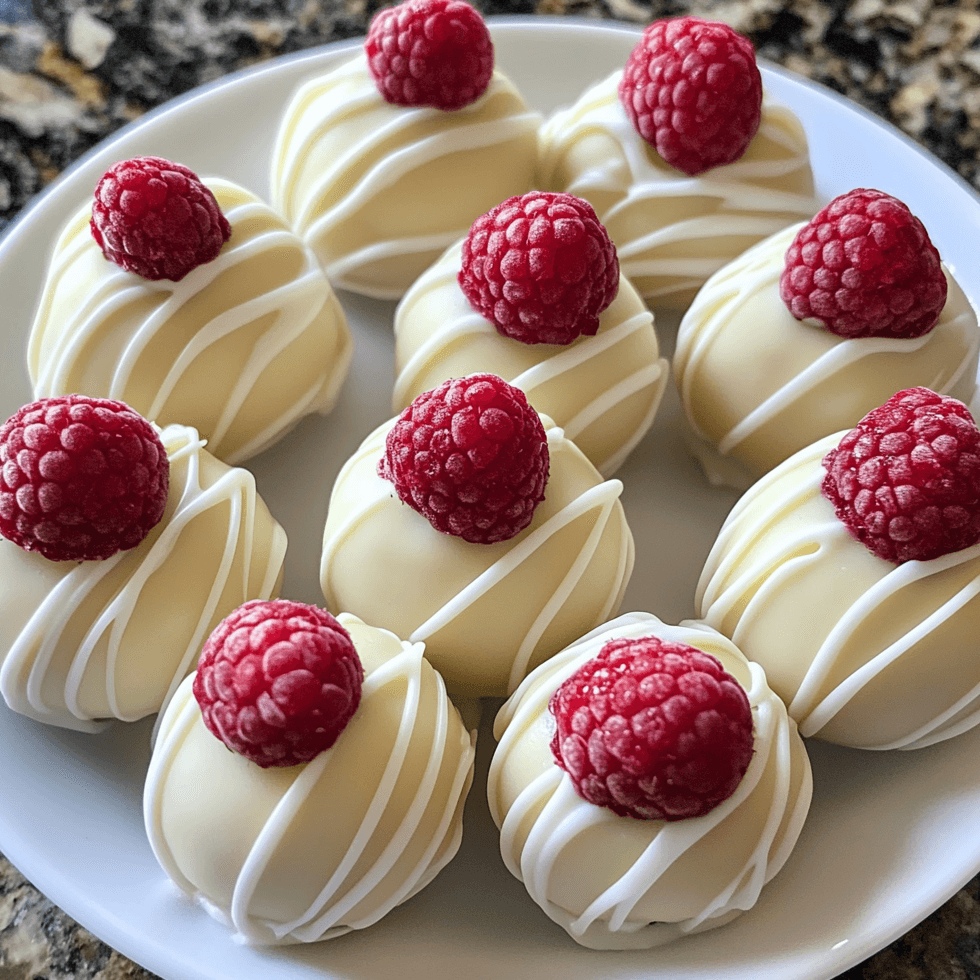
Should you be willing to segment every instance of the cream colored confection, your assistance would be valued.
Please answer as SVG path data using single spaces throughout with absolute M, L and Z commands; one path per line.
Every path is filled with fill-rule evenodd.
M 164 517 L 139 545 L 103 561 L 51 561 L 0 537 L 0 692 L 11 709 L 54 726 L 93 731 L 104 718 L 133 721 L 160 710 L 185 675 L 193 669 L 205 638 L 217 623 L 246 600 L 276 597 L 281 581 L 287 538 L 256 491 L 254 478 L 246 469 L 230 467 L 211 456 L 193 428 L 173 425 L 160 434 L 170 461 L 170 485 Z
M 216 259 L 195 268 L 178 282 L 147 280 L 106 260 L 89 230 L 90 206 L 85 206 L 68 222 L 55 247 L 28 346 L 28 366 L 36 398 L 76 392 L 121 400 L 157 424 L 179 423 L 196 426 L 213 454 L 232 464 L 243 462 L 277 440 L 307 414 L 328 412 L 334 406 L 352 359 L 352 337 L 343 311 L 314 255 L 271 208 L 247 190 L 223 179 L 205 178 L 233 231 Z
M 819 488 L 825 472 L 820 461 L 845 433 L 836 433 L 797 453 L 742 495 L 723 527 L 703 569 L 697 596 L 698 616 L 731 638 L 748 657 L 763 666 L 773 688 L 784 700 L 803 735 L 865 749 L 919 748 L 953 736 L 980 722 L 980 664 L 976 656 L 976 638 L 980 633 L 980 544 L 930 561 L 910 561 L 897 566 L 877 557 L 851 535 Z
M 144 820 L 153 852 L 170 878 L 245 942 L 267 945 L 321 941 L 369 926 L 426 886 L 456 854 L 461 839 L 463 806 L 472 780 L 475 740 L 448 698 L 441 678 L 423 658 L 423 644 L 407 642 L 344 613 L 338 620 L 349 632 L 364 668 L 365 677 L 358 709 L 333 746 L 305 765 L 264 769 L 225 747 L 205 726 L 191 688 L 192 676 L 184 681 L 164 715 L 148 771 L 144 794 Z
M 471 306 L 456 281 L 461 262 L 461 244 L 457 243 L 415 282 L 395 312 L 396 373 L 392 407 L 397 412 L 445 380 L 479 371 L 494 373 L 524 391 L 532 405 L 560 425 L 605 477 L 615 472 L 652 424 L 668 378 L 668 362 L 660 356 L 653 318 L 632 285 L 622 276 L 616 298 L 601 315 L 596 336 L 580 336 L 569 345 L 527 344 L 505 336 Z
M 676 382 L 691 430 L 691 446 L 711 480 L 743 489 L 793 453 L 828 434 L 852 426 L 898 391 L 921 385 L 968 402 L 975 392 L 980 331 L 975 310 L 947 270 L 948 298 L 936 328 L 919 339 L 841 338 L 814 322 L 796 320 L 779 297 L 779 283 L 786 251 L 802 225 L 797 223 L 754 247 L 712 276 L 699 293 L 681 322 L 673 364 Z
M 426 655 L 454 691 L 473 696 L 502 696 L 513 690 L 530 669 L 588 630 L 617 613 L 633 567 L 633 541 L 620 500 L 622 482 L 602 479 L 591 463 L 549 418 L 543 417 L 550 455 L 550 473 L 543 500 L 537 507 L 530 525 L 510 540 L 493 544 L 474 544 L 435 530 L 426 518 L 399 500 L 392 484 L 376 473 L 393 419 L 374 431 L 344 466 L 332 491 L 325 528 L 320 580 L 328 608 L 346 610 L 415 642 L 425 641 Z
M 396 299 L 451 244 L 468 233 L 473 220 L 507 198 L 532 189 L 540 114 L 530 111 L 517 89 L 501 72 L 495 70 L 485 93 L 471 105 L 450 112 L 428 107 L 412 108 L 390 104 L 379 94 L 363 52 L 348 63 L 301 86 L 284 113 L 273 154 L 272 175 L 273 200 L 316 253 L 334 285 L 373 297 Z
M 634 129 L 618 99 L 620 70 L 585 91 L 575 104 L 552 115 L 541 128 L 539 184 L 543 189 L 565 191 L 590 201 L 617 247 L 622 271 L 654 306 L 684 307 L 708 277 L 747 248 L 789 224 L 812 216 L 820 207 L 815 197 L 805 132 L 793 112 L 764 98 L 760 129 L 739 161 L 691 177 L 668 165 Z
M 807 752 L 783 704 L 769 688 L 762 668 L 749 662 L 729 640 L 702 624 L 689 622 L 670 627 L 648 613 L 630 613 L 598 628 L 532 672 L 502 708 L 493 727 L 498 743 L 489 772 L 488 793 L 491 815 L 501 831 L 500 846 L 504 862 L 546 914 L 580 944 L 597 949 L 636 949 L 649 947 L 725 924 L 754 905 L 764 885 L 783 867 L 797 841 L 810 804 L 812 781 Z M 555 724 L 547 706 L 553 692 L 613 638 L 654 636 L 692 646 L 714 655 L 747 692 L 754 723 L 754 753 L 747 772 L 733 795 L 703 816 L 669 822 L 623 817 L 579 797 L 569 776 L 555 763 L 550 746 Z

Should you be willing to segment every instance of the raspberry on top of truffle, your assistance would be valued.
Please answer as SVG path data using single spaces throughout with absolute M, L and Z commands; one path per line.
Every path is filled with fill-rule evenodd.
M 118 162 L 103 175 L 95 190 L 90 228 L 106 259 L 146 279 L 179 281 L 195 268 L 214 259 L 231 235 L 231 228 L 212 193 L 188 167 L 158 157 L 146 156 Z
M 530 524 L 537 506 L 543 498 L 551 461 L 542 421 L 521 390 L 492 374 L 476 374 L 458 379 L 451 379 L 417 397 L 400 415 L 387 436 L 385 452 L 378 464 L 378 475 L 394 484 L 398 498 L 422 515 L 440 532 L 458 536 L 471 543 L 486 544 L 509 540 Z
M 364 670 L 348 632 L 327 612 L 315 606 L 282 599 L 248 601 L 220 622 L 205 643 L 192 685 L 206 727 L 229 748 L 263 768 L 292 766 L 308 762 L 335 743 L 360 704 Z
M 742 156 L 761 125 L 762 83 L 752 42 L 723 23 L 687 16 L 656 21 L 648 26 L 627 61 L 619 87 L 619 100 L 636 131 L 668 164 L 692 177 L 718 166 L 733 163 Z
M 494 51 L 488 28 L 479 12 L 464 0 L 407 0 L 396 6 L 380 10 L 373 16 L 365 44 L 368 67 L 383 98 L 389 103 L 412 107 L 430 107 L 446 111 L 458 110 L 474 102 L 487 90 L 494 67 Z
M 596 335 L 600 315 L 612 302 L 618 291 L 620 271 L 615 247 L 589 202 L 566 193 L 535 191 L 509 198 L 476 220 L 463 244 L 459 285 L 473 308 L 492 323 L 501 334 L 528 344 L 567 345 L 581 335 Z
M 35 552 L 52 561 L 103 560 L 139 544 L 164 515 L 169 487 L 169 459 L 156 428 L 127 405 L 115 400 L 71 394 L 41 399 L 22 407 L 0 427 L 0 534 L 27 551 Z
M 980 542 L 980 431 L 966 406 L 957 399 L 920 387 L 897 392 L 884 405 L 871 411 L 825 456 L 822 492 L 851 534 L 877 556 L 898 565 L 910 560 L 928 560 L 958 551 Z
M 689 645 L 649 636 L 636 639 L 618 638 L 605 644 L 597 656 L 582 666 L 555 691 L 548 704 L 557 726 L 550 746 L 557 765 L 568 773 L 579 795 L 588 802 L 608 808 L 620 816 L 671 821 L 704 815 L 733 794 L 748 768 L 754 751 L 754 725 L 748 697 L 741 686 L 714 657 Z
M 937 251 L 921 221 L 899 200 L 879 190 L 858 188 L 835 198 L 800 229 L 787 252 L 780 280 L 780 296 L 796 320 L 814 319 L 831 332 L 844 338 L 865 337 L 915 338 L 930 332 L 937 323 L 947 300 L 947 283 Z

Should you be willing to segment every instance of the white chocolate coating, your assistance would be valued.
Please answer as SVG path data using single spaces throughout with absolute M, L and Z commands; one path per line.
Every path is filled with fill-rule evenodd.
M 797 451 L 828 434 L 852 426 L 899 390 L 922 385 L 969 403 L 976 387 L 980 327 L 970 302 L 947 271 L 948 298 L 935 329 L 918 339 L 841 338 L 814 322 L 796 320 L 779 297 L 779 280 L 788 248 L 802 224 L 796 224 L 760 243 L 710 277 L 681 321 L 673 365 L 682 404 L 692 430 L 692 447 L 713 482 L 730 484 L 742 489 Z
M 529 344 L 504 336 L 471 306 L 457 283 L 462 243 L 455 244 L 414 283 L 395 311 L 396 373 L 392 408 L 398 413 L 420 395 L 447 379 L 482 371 L 495 374 L 524 391 L 533 407 L 559 424 L 605 477 L 615 472 L 653 423 L 668 377 L 668 362 L 660 356 L 652 315 L 626 277 L 621 277 L 617 297 L 601 315 L 597 335 L 578 338 L 569 345 Z
M 374 430 L 343 468 L 332 491 L 325 527 L 320 582 L 329 609 L 344 609 L 415 642 L 425 641 L 427 657 L 444 677 L 451 690 L 472 696 L 502 696 L 513 690 L 530 669 L 594 626 L 617 613 L 634 564 L 633 540 L 619 498 L 623 487 L 619 480 L 604 481 L 589 461 L 550 419 L 542 417 L 548 438 L 550 473 L 543 501 L 538 505 L 530 525 L 510 540 L 494 544 L 473 544 L 433 529 L 427 519 L 399 500 L 391 483 L 378 476 L 377 467 L 393 419 Z
M 138 546 L 102 561 L 54 562 L 0 538 L 0 652 L 0 692 L 11 709 L 52 725 L 94 732 L 103 718 L 134 721 L 160 710 L 185 675 L 194 668 L 204 640 L 221 619 L 248 599 L 276 597 L 279 590 L 287 537 L 257 493 L 251 472 L 229 467 L 209 454 L 194 428 L 173 425 L 161 432 L 170 462 L 170 489 L 163 519 Z
M 145 280 L 105 259 L 89 230 L 90 206 L 83 207 L 65 227 L 55 247 L 28 346 L 28 366 L 36 398 L 76 392 L 122 400 L 160 426 L 172 423 L 193 425 L 208 442 L 209 452 L 235 466 L 274 443 L 307 414 L 328 412 L 335 403 L 351 362 L 354 343 L 343 310 L 315 257 L 270 207 L 239 185 L 209 177 L 205 181 L 232 227 L 232 236 L 215 259 L 191 271 L 179 282 Z
M 953 736 L 980 722 L 980 668 L 975 641 L 980 632 L 980 544 L 927 562 L 912 561 L 896 566 L 877 557 L 851 536 L 819 489 L 825 472 L 820 461 L 845 433 L 836 433 L 795 454 L 747 491 L 731 511 L 704 566 L 697 593 L 697 616 L 730 637 L 750 659 L 763 665 L 772 687 L 786 702 L 803 735 L 864 749 L 920 748 Z
M 697 622 L 668 626 L 650 614 L 632 612 L 598 628 L 535 670 L 500 710 L 493 731 L 499 742 L 489 770 L 488 795 L 492 817 L 501 831 L 500 850 L 508 869 L 525 885 L 531 898 L 579 944 L 598 949 L 644 949 L 722 925 L 755 904 L 764 885 L 783 867 L 797 841 L 809 807 L 813 782 L 806 750 L 784 706 L 768 686 L 762 668 L 750 663 L 726 638 Z M 755 727 L 754 756 L 735 794 L 701 817 L 668 822 L 627 818 L 581 799 L 567 773 L 555 764 L 550 746 L 555 724 L 547 705 L 554 691 L 613 638 L 654 636 L 690 645 L 714 655 L 747 691 Z
M 760 129 L 739 161 L 690 177 L 668 165 L 636 132 L 617 98 L 621 69 L 585 91 L 575 104 L 552 115 L 540 130 L 539 187 L 567 192 L 589 200 L 617 247 L 622 271 L 654 306 L 684 307 L 712 273 L 759 240 L 796 221 L 810 218 L 819 208 L 814 192 L 805 133 L 794 113 L 764 99 Z
M 360 705 L 335 744 L 306 765 L 263 769 L 228 749 L 206 729 L 187 677 L 164 714 L 144 788 L 144 816 L 151 847 L 170 879 L 246 942 L 265 945 L 316 942 L 369 926 L 423 888 L 454 856 L 461 840 L 463 806 L 472 780 L 475 740 L 448 699 L 443 681 L 423 657 L 423 645 L 405 642 L 344 613 L 338 619 L 350 633 L 366 672 Z
M 532 189 L 540 114 L 530 111 L 513 84 L 496 70 L 485 93 L 473 104 L 451 112 L 430 108 L 412 108 L 388 104 L 378 92 L 362 52 L 347 64 L 300 87 L 284 114 L 272 158 L 273 201 L 316 253 L 334 285 L 373 297 L 396 299 L 450 245 L 467 234 L 474 219 L 509 197 Z

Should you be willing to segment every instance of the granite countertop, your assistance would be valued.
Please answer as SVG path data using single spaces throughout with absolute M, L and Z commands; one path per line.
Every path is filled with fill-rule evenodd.
M 73 160 L 117 128 L 172 97 L 235 70 L 278 55 L 362 34 L 379 3 L 373 0 L 25 0 L 0 0 L 0 229 Z M 614 19 L 642 24 L 654 18 L 689 12 L 727 22 L 752 38 L 762 56 L 833 88 L 899 126 L 980 189 L 980 0 L 935 3 L 928 0 L 706 0 L 691 3 L 626 0 L 475 0 L 482 12 Z M 104 980 L 152 976 L 92 936 L 49 902 L 0 855 L 0 980 Z M 980 877 L 904 937 L 843 975 L 848 980 L 961 980 L 980 977 Z

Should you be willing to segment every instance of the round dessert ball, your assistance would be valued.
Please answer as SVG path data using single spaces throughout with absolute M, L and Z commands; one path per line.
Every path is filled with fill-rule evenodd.
M 846 433 L 835 433 L 798 452 L 745 492 L 728 516 L 702 570 L 696 599 L 697 616 L 735 641 L 749 659 L 760 664 L 805 736 L 863 749 L 920 748 L 953 736 L 980 722 L 980 671 L 975 654 L 975 638 L 980 627 L 980 544 L 937 557 L 895 564 L 873 553 L 836 517 L 834 504 L 820 491 L 827 472 L 822 462 Z
M 540 114 L 531 111 L 512 82 L 496 68 L 484 93 L 472 103 L 448 112 L 431 106 L 412 107 L 388 103 L 378 90 L 363 52 L 344 65 L 299 87 L 284 113 L 273 152 L 272 181 L 273 203 L 313 249 L 334 286 L 377 298 L 396 299 L 450 244 L 464 236 L 478 216 L 511 195 L 532 189 Z
M 556 111 L 541 127 L 538 187 L 574 194 L 591 202 L 618 250 L 621 269 L 652 307 L 684 309 L 711 274 L 755 243 L 794 222 L 810 217 L 818 209 L 804 129 L 792 111 L 763 99 L 760 127 L 739 159 L 691 177 L 668 164 L 634 129 L 617 94 L 623 73 L 620 69 L 586 90 L 572 106 Z
M 764 885 L 783 867 L 796 843 L 809 808 L 813 780 L 805 747 L 783 704 L 767 684 L 762 668 L 748 662 L 731 641 L 703 624 L 689 621 L 673 627 L 646 613 L 628 613 L 597 628 L 532 671 L 501 709 L 493 727 L 498 743 L 489 769 L 488 794 L 491 813 L 500 831 L 500 852 L 510 872 L 523 882 L 532 900 L 577 943 L 595 949 L 644 949 L 725 924 L 755 904 Z M 586 800 L 553 753 L 556 720 L 552 715 L 558 690 L 612 641 L 650 637 L 708 653 L 746 694 L 753 727 L 751 759 L 734 792 L 707 812 L 680 819 L 642 819 Z
M 341 470 L 331 495 L 324 532 L 320 580 L 328 609 L 343 609 L 426 646 L 426 655 L 453 690 L 476 696 L 502 696 L 513 690 L 529 670 L 583 633 L 617 613 L 633 567 L 633 541 L 620 500 L 622 482 L 603 479 L 577 446 L 548 417 L 542 417 L 551 464 L 543 496 L 529 524 L 512 538 L 484 545 L 436 529 L 422 514 L 400 500 L 393 485 L 377 472 L 394 419 L 372 432 Z
M 744 489 L 798 450 L 827 435 L 856 424 L 862 416 L 901 389 L 921 384 L 968 402 L 975 391 L 980 333 L 976 312 L 947 269 L 948 299 L 933 330 L 919 337 L 839 337 L 816 322 L 796 320 L 780 296 L 779 282 L 789 247 L 804 224 L 798 223 L 764 240 L 722 268 L 707 281 L 681 321 L 672 368 L 690 430 L 689 443 L 711 481 Z
M 459 286 L 460 243 L 455 244 L 411 286 L 395 310 L 396 378 L 392 400 L 394 411 L 401 411 L 418 395 L 450 377 L 464 376 L 478 370 L 493 372 L 524 391 L 533 406 L 559 424 L 605 477 L 613 474 L 652 425 L 668 379 L 668 362 L 661 357 L 653 318 L 633 286 L 621 275 L 617 295 L 599 317 L 599 328 L 594 336 L 581 335 L 568 345 L 530 344 L 501 334 L 492 323 L 472 308 Z
M 245 942 L 264 945 L 318 942 L 369 926 L 426 886 L 455 855 L 461 839 L 463 806 L 472 780 L 475 739 L 448 698 L 441 678 L 423 657 L 423 644 L 411 644 L 344 613 L 337 620 L 349 634 L 365 672 L 359 705 L 333 745 L 304 764 L 265 768 L 227 748 L 206 726 L 192 691 L 193 675 L 184 681 L 162 718 L 144 789 L 144 817 L 150 843 L 160 864 L 172 881 Z M 200 787 L 209 787 L 203 806 Z
M 306 415 L 331 411 L 350 366 L 354 344 L 344 312 L 316 258 L 275 211 L 249 191 L 223 178 L 203 179 L 230 225 L 230 237 L 216 257 L 194 268 L 177 281 L 146 279 L 107 260 L 90 231 L 91 206 L 86 205 L 66 224 L 55 246 L 28 344 L 28 367 L 36 398 L 75 392 L 121 400 L 155 423 L 193 425 L 207 441 L 210 453 L 236 466 L 280 439 Z
M 253 475 L 245 469 L 230 467 L 210 454 L 194 428 L 171 424 L 160 434 L 170 462 L 170 486 L 163 518 L 137 546 L 106 559 L 78 562 L 52 561 L 0 537 L 0 578 L 5 583 L 0 600 L 0 692 L 12 710 L 59 727 L 94 730 L 102 720 L 134 721 L 159 711 L 195 664 L 205 638 L 224 616 L 246 599 L 266 599 L 279 594 L 287 537 L 257 492 Z

